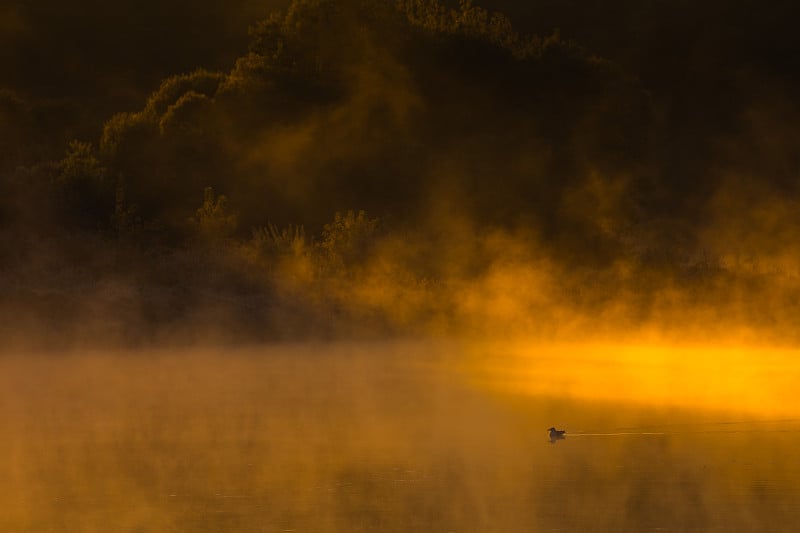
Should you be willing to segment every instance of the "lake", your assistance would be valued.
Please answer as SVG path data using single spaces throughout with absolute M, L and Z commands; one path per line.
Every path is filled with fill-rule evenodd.
M 158 350 L 136 353 L 6 354 L 0 358 L 0 451 L 0 530 L 71 532 L 309 532 L 768 531 L 795 531 L 800 520 L 800 425 L 798 357 L 791 349 L 686 346 L 538 345 L 524 343 L 378 342 L 371 343 L 289 344 L 234 349 Z M 566 438 L 551 444 L 546 431 L 551 425 L 567 431 Z

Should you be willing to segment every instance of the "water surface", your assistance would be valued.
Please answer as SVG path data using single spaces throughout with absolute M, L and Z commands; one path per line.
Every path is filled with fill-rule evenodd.
M 623 394 L 592 397 L 582 380 L 619 379 L 619 371 L 597 371 L 597 354 L 585 368 L 575 358 L 557 366 L 552 352 L 525 353 L 525 364 L 497 353 L 492 371 L 486 367 L 488 353 L 450 344 L 398 343 L 289 345 L 247 349 L 141 353 L 11 354 L 1 357 L 0 484 L 2 531 L 108 532 L 453 531 L 794 531 L 800 520 L 800 469 L 795 458 L 800 441 L 800 421 L 791 417 L 791 407 L 763 414 L 738 408 L 722 409 L 712 401 L 692 408 L 689 394 L 673 402 L 662 401 L 663 391 L 636 400 Z M 567 430 L 567 439 L 551 444 L 545 430 L 554 424 Z M 544 364 L 554 379 L 550 382 L 534 369 Z M 545 385 L 521 387 L 535 378 Z M 609 360 L 607 370 L 623 363 Z

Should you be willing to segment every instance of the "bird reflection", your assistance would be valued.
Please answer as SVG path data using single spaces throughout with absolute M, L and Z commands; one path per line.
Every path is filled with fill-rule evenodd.
M 554 426 L 549 429 L 549 437 L 551 443 L 555 443 L 557 440 L 561 440 L 565 439 L 565 435 L 566 431 L 564 430 L 557 430 Z

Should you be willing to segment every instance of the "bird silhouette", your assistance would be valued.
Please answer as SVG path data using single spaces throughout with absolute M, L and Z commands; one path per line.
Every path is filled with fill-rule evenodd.
M 554 427 L 550 427 L 549 432 L 550 442 L 553 443 L 557 440 L 565 439 L 565 435 L 566 431 L 564 430 L 558 430 Z

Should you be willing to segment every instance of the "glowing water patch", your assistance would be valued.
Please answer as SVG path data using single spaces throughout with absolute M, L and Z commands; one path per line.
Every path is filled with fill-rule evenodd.
M 507 391 L 531 395 L 626 403 L 639 405 L 731 410 L 769 415 L 792 415 L 800 413 L 800 351 L 795 349 L 708 345 L 625 345 L 605 344 L 537 345 L 520 343 L 509 347 L 485 346 L 475 351 L 475 375 L 481 384 Z

